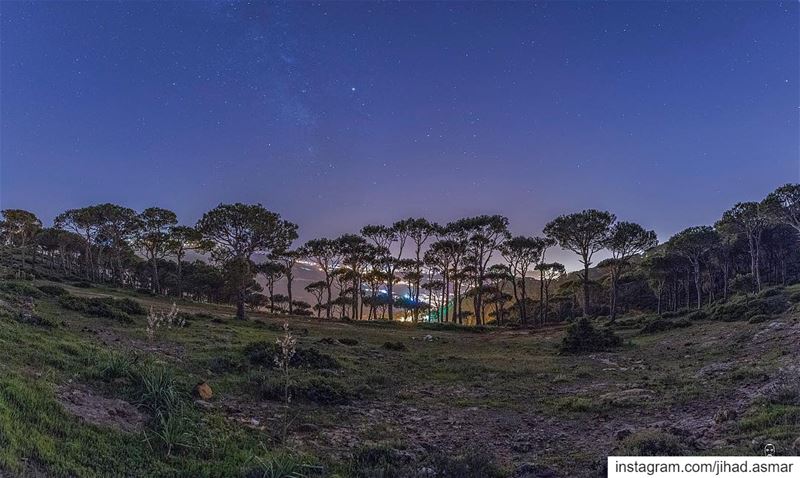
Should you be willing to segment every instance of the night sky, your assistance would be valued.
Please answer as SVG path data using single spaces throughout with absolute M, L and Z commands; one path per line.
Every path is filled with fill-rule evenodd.
M 606 209 L 658 231 L 661 241 L 683 227 L 715 221 L 733 202 L 760 199 L 778 185 L 800 180 L 799 15 L 797 2 L 786 2 L 478 3 L 406 3 L 241 4 L 185 2 L 1 3 L 0 207 L 32 209 L 48 224 L 60 210 L 101 202 L 116 202 L 139 210 L 154 205 L 170 208 L 188 225 L 220 202 L 259 202 L 300 225 L 301 240 L 356 231 L 363 225 L 420 215 L 443 222 L 467 215 L 498 213 L 508 216 L 515 234 L 537 234 L 553 216 L 590 207 Z

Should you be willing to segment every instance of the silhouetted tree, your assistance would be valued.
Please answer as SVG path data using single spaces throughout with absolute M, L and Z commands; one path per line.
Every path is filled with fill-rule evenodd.
M 267 210 L 260 204 L 248 205 L 236 203 L 234 204 L 221 204 L 214 209 L 205 213 L 195 226 L 205 239 L 213 243 L 212 256 L 218 261 L 225 263 L 236 261 L 236 271 L 243 273 L 234 275 L 229 278 L 235 281 L 237 313 L 237 319 L 245 320 L 244 304 L 248 279 L 252 279 L 251 261 L 250 257 L 257 252 L 269 254 L 276 250 L 287 249 L 293 240 L 297 238 L 297 225 L 281 219 L 279 214 Z
M 154 293 L 161 293 L 158 272 L 158 260 L 163 258 L 170 253 L 173 248 L 171 242 L 170 228 L 177 223 L 177 215 L 172 211 L 155 207 L 144 209 L 138 216 L 140 231 L 136 238 L 136 243 L 151 264 L 152 270 L 152 289 Z
M 325 289 L 327 294 L 326 311 L 326 318 L 331 319 L 332 286 L 334 278 L 334 271 L 339 268 L 342 258 L 339 245 L 336 241 L 325 238 L 309 240 L 301 249 L 301 254 L 314 262 L 321 269 L 325 276 Z
M 560 279 L 566 272 L 564 265 L 557 262 L 549 263 L 544 263 L 542 262 L 534 268 L 540 272 L 540 278 L 542 290 L 540 293 L 540 301 L 542 305 L 542 315 L 541 320 L 543 324 L 547 322 L 549 309 L 551 284 L 556 280 Z
M 715 227 L 721 232 L 731 234 L 740 234 L 747 239 L 750 257 L 750 271 L 754 278 L 757 290 L 761 291 L 761 284 L 759 255 L 762 233 L 769 223 L 769 218 L 766 212 L 766 208 L 757 202 L 738 203 L 732 208 L 724 213 L 722 219 L 716 223 Z
M 510 273 L 512 277 L 511 281 L 514 298 L 518 306 L 520 320 L 523 324 L 527 322 L 527 308 L 526 277 L 531 267 L 540 261 L 545 245 L 545 241 L 540 238 L 536 238 L 521 236 L 516 236 L 506 241 L 501 245 L 500 250 L 508 265 Z
M 763 203 L 767 212 L 771 216 L 777 221 L 788 225 L 792 227 L 800 234 L 800 184 L 785 184 L 774 191 L 767 196 Z
M 633 256 L 645 252 L 658 244 L 655 232 L 646 230 L 638 224 L 624 221 L 612 224 L 605 242 L 605 247 L 611 252 L 612 256 L 611 260 L 604 261 L 611 271 L 611 285 L 610 322 L 614 323 L 616 316 L 619 278 Z
M 43 225 L 34 213 L 20 209 L 3 209 L 0 213 L 4 217 L 0 221 L 0 231 L 2 231 L 2 236 L 7 239 L 10 243 L 19 248 L 20 258 L 20 271 L 24 271 L 25 267 L 25 252 L 36 235 Z
M 719 236 L 717 232 L 709 226 L 694 226 L 686 229 L 672 236 L 667 243 L 668 250 L 683 257 L 690 263 L 693 270 L 694 280 L 696 290 L 697 304 L 698 309 L 702 306 L 701 277 L 700 273 L 702 264 L 707 260 L 707 255 L 719 242 Z
M 582 282 L 583 286 L 583 316 L 589 316 L 589 268 L 592 264 L 591 260 L 593 255 L 604 248 L 612 224 L 616 219 L 614 215 L 608 212 L 589 209 L 582 212 L 559 216 L 545 226 L 544 233 L 557 241 L 562 248 L 574 252 L 580 256 L 580 261 L 583 266 Z

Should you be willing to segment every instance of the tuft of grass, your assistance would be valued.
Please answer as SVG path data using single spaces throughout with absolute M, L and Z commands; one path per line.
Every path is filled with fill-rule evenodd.
M 683 440 L 676 436 L 663 431 L 649 429 L 651 430 L 643 430 L 632 434 L 624 439 L 621 444 L 618 454 L 624 456 L 680 456 L 685 455 L 688 451 Z

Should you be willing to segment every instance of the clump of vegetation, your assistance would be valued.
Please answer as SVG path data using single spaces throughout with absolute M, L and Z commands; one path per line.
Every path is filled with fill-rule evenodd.
M 683 308 L 675 311 L 671 311 L 663 312 L 661 315 L 662 318 L 671 318 L 680 317 L 689 313 L 689 309 Z
M 767 321 L 771 318 L 769 315 L 761 314 L 751 316 L 747 323 L 754 324 L 762 323 Z
M 582 317 L 567 328 L 567 332 L 562 342 L 560 349 L 563 353 L 579 353 L 608 350 L 622 345 L 622 338 L 614 334 L 611 330 L 606 328 L 601 330 L 593 326 L 587 317 Z
M 374 477 L 397 478 L 434 476 L 445 478 L 489 478 L 505 476 L 488 453 L 482 450 L 469 450 L 465 453 L 460 455 L 445 454 L 433 451 L 421 457 L 417 457 L 407 452 L 385 445 L 359 447 L 353 454 L 350 463 L 349 475 L 360 478 L 370 478 Z
M 683 440 L 676 436 L 663 431 L 649 429 L 636 432 L 623 439 L 618 454 L 624 456 L 680 456 L 685 455 L 687 451 Z
M 388 341 L 383 344 L 383 348 L 394 351 L 406 351 L 407 347 L 402 342 L 398 341 L 394 342 L 390 341 Z
M 59 305 L 67 309 L 79 312 L 89 316 L 108 318 L 124 322 L 132 322 L 132 315 L 144 315 L 147 311 L 137 302 L 128 298 L 117 299 L 109 297 L 97 298 L 86 298 L 68 295 L 59 297 Z
M 47 295 L 57 297 L 69 295 L 69 292 L 64 288 L 60 286 L 52 285 L 42 285 L 37 287 L 39 290 Z
M 711 319 L 726 322 L 748 320 L 754 316 L 761 315 L 776 315 L 782 313 L 788 309 L 789 304 L 784 294 L 773 294 L 775 295 L 753 297 L 751 296 L 738 296 L 733 298 L 727 302 L 718 304 L 714 306 L 709 310 Z
M 473 326 L 463 325 L 450 322 L 425 322 L 417 324 L 417 328 L 421 329 L 439 331 L 462 331 L 479 333 L 483 333 L 491 330 L 491 328 L 483 325 Z
M 149 341 L 154 341 L 157 330 L 161 327 L 164 326 L 171 329 L 173 327 L 181 328 L 185 326 L 185 318 L 178 313 L 178 309 L 175 303 L 173 303 L 171 309 L 167 312 L 157 311 L 151 306 L 148 315 L 146 333 Z
M 297 348 L 288 363 L 291 367 L 311 369 L 336 369 L 341 366 L 335 358 L 312 347 L 310 348 Z M 245 347 L 244 354 L 252 364 L 261 366 L 267 368 L 272 368 L 276 366 L 276 359 L 282 352 L 278 344 L 262 341 L 252 343 Z
M 264 375 L 260 374 L 253 379 L 257 395 L 262 399 L 283 402 L 287 394 L 291 397 L 323 405 L 338 405 L 347 404 L 359 395 L 348 387 L 341 381 L 333 378 L 316 376 L 294 379 L 287 387 L 285 377 L 278 377 L 274 375 Z
M 687 315 L 686 320 L 693 321 L 697 321 L 704 320 L 708 318 L 708 315 L 705 310 L 696 310 Z
M 86 289 L 95 287 L 90 282 L 84 281 L 77 281 L 79 282 L 75 282 L 72 284 L 74 287 Z
M 43 292 L 38 288 L 26 283 L 14 281 L 10 281 L 6 282 L 0 282 L 0 291 L 16 296 L 39 298 L 43 296 Z
M 646 334 L 656 333 L 679 328 L 685 328 L 692 325 L 690 321 L 686 319 L 669 320 L 663 319 L 657 319 L 647 323 L 641 330 L 641 333 Z
M 306 476 L 306 473 L 312 466 L 306 463 L 301 459 L 289 454 L 281 453 L 272 454 L 268 453 L 264 456 L 254 456 L 252 460 L 255 464 L 244 475 L 245 478 L 302 478 Z
M 347 346 L 355 346 L 359 344 L 358 340 L 352 338 L 346 337 L 342 338 L 339 338 L 338 341 L 340 343 Z

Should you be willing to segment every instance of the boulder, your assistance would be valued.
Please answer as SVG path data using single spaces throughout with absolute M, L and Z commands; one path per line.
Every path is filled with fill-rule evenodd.
M 209 400 L 213 396 L 213 392 L 211 386 L 206 382 L 201 382 L 196 385 L 194 392 L 196 396 L 203 400 Z

